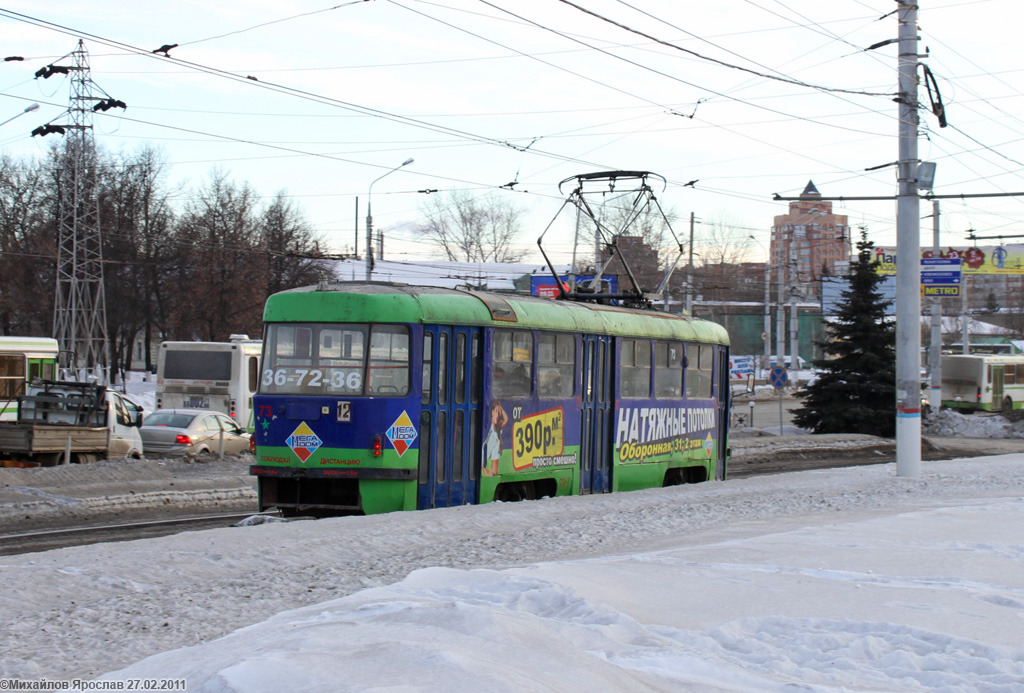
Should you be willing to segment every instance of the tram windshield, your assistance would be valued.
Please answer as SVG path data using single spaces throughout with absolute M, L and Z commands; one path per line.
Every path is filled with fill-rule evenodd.
M 267 394 L 329 394 L 334 395 L 403 396 L 409 393 L 409 376 L 410 340 L 408 327 L 398 325 L 358 324 L 317 324 L 275 323 L 267 326 L 263 356 L 263 369 L 260 392 Z

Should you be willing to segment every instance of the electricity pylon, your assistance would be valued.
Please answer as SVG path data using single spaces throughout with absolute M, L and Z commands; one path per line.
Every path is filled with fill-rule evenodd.
M 70 67 L 71 89 L 69 104 L 70 125 L 65 126 L 67 131 L 59 174 L 59 232 L 53 333 L 62 351 L 61 366 L 79 372 L 84 370 L 106 383 L 109 362 L 99 206 L 97 191 L 97 156 L 92 126 L 93 106 L 101 100 L 94 96 L 88 56 L 83 43 L 79 41 L 78 48 L 70 55 L 74 64 Z

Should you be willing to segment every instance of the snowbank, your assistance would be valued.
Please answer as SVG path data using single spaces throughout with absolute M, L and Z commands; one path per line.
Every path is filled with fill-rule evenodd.
M 27 679 L 89 677 L 187 677 L 190 691 L 355 690 L 683 690 L 775 691 L 804 690 L 1014 691 L 1024 689 L 1024 552 L 1019 531 L 1024 510 L 1024 454 L 924 463 L 922 479 L 897 478 L 893 465 L 812 471 L 643 491 L 306 522 L 277 522 L 0 558 L 0 628 L 4 641 L 0 675 Z

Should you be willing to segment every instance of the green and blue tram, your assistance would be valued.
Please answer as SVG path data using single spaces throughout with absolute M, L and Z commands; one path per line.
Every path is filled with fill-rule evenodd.
M 261 381 L 254 401 L 256 461 L 250 472 L 258 477 L 260 509 L 278 508 L 286 515 L 370 513 L 640 489 L 726 478 L 728 412 L 728 335 L 722 326 L 704 320 L 658 312 L 529 296 L 383 283 L 343 282 L 280 292 L 267 300 Z

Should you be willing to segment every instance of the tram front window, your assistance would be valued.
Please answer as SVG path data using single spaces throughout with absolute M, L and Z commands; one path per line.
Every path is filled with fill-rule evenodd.
M 279 324 L 268 324 L 263 354 L 264 364 L 260 386 L 260 393 L 277 394 L 403 396 L 409 393 L 409 332 L 406 326 L 355 324 Z

